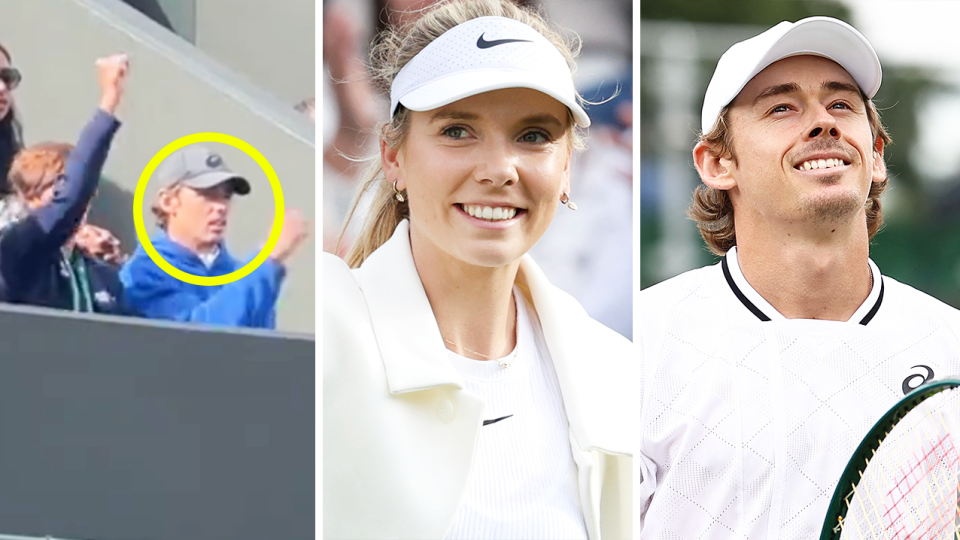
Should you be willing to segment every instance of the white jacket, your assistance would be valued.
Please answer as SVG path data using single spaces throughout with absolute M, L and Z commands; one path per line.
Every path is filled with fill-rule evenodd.
M 359 269 L 350 270 L 341 259 L 323 254 L 323 518 L 325 539 L 443 539 L 465 494 L 482 420 L 483 400 L 464 390 L 463 381 L 449 361 L 444 343 L 412 258 L 408 222 L 402 222 L 391 239 L 372 254 Z M 632 435 L 637 420 L 633 392 L 638 358 L 631 342 L 593 320 L 573 298 L 551 285 L 529 256 L 523 256 L 516 283 L 538 315 L 562 391 L 573 457 L 578 467 L 580 501 L 590 540 L 618 540 L 632 537 Z

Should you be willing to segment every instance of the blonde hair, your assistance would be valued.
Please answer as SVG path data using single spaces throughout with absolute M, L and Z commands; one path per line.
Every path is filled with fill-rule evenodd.
M 736 236 L 733 205 L 727 191 L 717 189 L 701 184 L 696 189 L 687 215 L 695 221 L 701 235 L 711 252 L 721 256 L 736 245 Z M 709 133 L 699 135 L 698 144 L 705 144 L 711 147 L 711 152 L 718 156 L 731 159 L 736 166 L 737 162 L 729 116 L 730 110 L 729 105 L 724 107 Z M 872 182 L 865 206 L 869 239 L 873 239 L 883 223 L 883 214 L 880 197 L 888 184 L 888 178 L 880 182 Z M 868 120 L 874 140 L 879 138 L 885 147 L 893 141 L 882 123 L 879 112 L 872 101 L 861 92 L 861 96 L 866 106 Z
M 160 203 L 161 199 L 168 194 L 172 196 L 176 194 L 182 186 L 180 183 L 174 183 L 173 185 L 164 187 L 160 189 L 151 205 L 151 211 L 155 217 L 157 225 L 160 229 L 165 230 L 167 226 L 168 219 L 169 217 L 167 213 L 162 207 Z
M 551 28 L 540 13 L 517 5 L 509 0 L 447 0 L 438 3 L 425 10 L 420 16 L 398 28 L 389 28 L 379 36 L 370 54 L 370 67 L 374 85 L 384 93 L 389 94 L 392 83 L 399 72 L 411 59 L 442 34 L 460 24 L 479 17 L 496 16 L 517 20 L 533 28 L 542 34 L 563 54 L 573 74 L 576 69 L 575 58 L 579 55 L 580 43 L 575 37 L 567 38 Z M 366 258 L 390 238 L 401 221 L 409 217 L 408 202 L 397 200 L 393 186 L 384 178 L 381 156 L 377 154 L 369 159 L 370 165 L 361 178 L 358 191 L 336 240 L 336 251 L 340 252 L 340 244 L 364 194 L 373 191 L 369 214 L 358 236 L 345 257 L 347 264 L 353 268 L 359 267 Z M 391 149 L 401 146 L 408 132 L 410 115 L 408 110 L 400 106 L 391 120 L 377 126 L 377 134 Z M 568 136 L 573 150 L 581 150 L 584 146 L 583 137 L 573 121 L 572 113 L 568 113 Z

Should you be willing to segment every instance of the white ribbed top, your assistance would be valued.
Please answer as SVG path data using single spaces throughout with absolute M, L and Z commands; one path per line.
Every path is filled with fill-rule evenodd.
M 482 397 L 485 401 L 484 420 L 491 420 L 510 415 L 510 417 L 481 427 L 476 454 L 464 499 L 447 534 L 447 540 L 511 539 L 520 540 L 586 540 L 587 536 L 578 495 L 577 470 L 570 448 L 569 429 L 558 381 L 541 334 L 539 322 L 528 308 L 520 292 L 514 289 L 517 308 L 517 341 L 510 367 L 502 368 L 497 360 L 477 361 L 449 352 L 450 361 L 465 380 L 466 390 Z

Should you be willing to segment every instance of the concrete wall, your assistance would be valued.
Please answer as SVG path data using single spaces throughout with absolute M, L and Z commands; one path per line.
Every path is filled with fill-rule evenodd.
M 314 412 L 315 344 L 312 338 L 266 332 L 207 331 L 176 325 L 0 305 L 0 338 L 2 361 L 0 399 L 0 534 L 93 540 L 248 540 L 271 538 L 294 540 L 314 538 L 315 478 Z
M 245 77 L 258 86 L 292 105 L 315 94 L 315 24 L 316 0 L 123 0 L 129 4 Z
M 98 93 L 94 68 L 95 58 L 122 50 L 132 55 L 131 76 L 126 98 L 118 114 L 124 123 L 113 147 L 105 174 L 110 181 L 100 189 L 90 220 L 115 230 L 128 250 L 136 246 L 132 215 L 133 192 L 142 170 L 152 156 L 177 138 L 197 132 L 218 132 L 236 136 L 257 148 L 271 163 L 281 180 L 287 205 L 302 208 L 309 219 L 315 220 L 315 160 L 314 125 L 285 102 L 252 84 L 119 0 L 4 0 L 0 18 L 0 35 L 25 77 L 15 95 L 28 143 L 43 140 L 73 141 L 96 107 Z M 266 240 L 273 217 L 274 202 L 264 174 L 250 157 L 229 148 L 224 158 L 236 170 L 251 179 L 255 193 L 236 202 L 228 232 L 228 246 L 237 256 L 250 253 Z M 312 238 L 290 263 L 288 276 L 278 308 L 278 324 L 281 329 L 299 332 L 314 331 L 314 242 Z M 147 223 L 153 224 L 148 203 L 144 208 Z
M 237 71 L 291 105 L 315 94 L 315 65 L 316 59 L 315 22 L 316 0 L 194 0 L 196 5 L 195 42 L 199 48 Z

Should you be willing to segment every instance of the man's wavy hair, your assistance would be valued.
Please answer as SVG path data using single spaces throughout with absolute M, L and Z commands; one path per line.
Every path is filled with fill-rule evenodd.
M 70 154 L 74 149 L 73 145 L 68 143 L 48 141 L 35 144 L 18 152 L 11 165 L 8 175 L 8 181 L 13 193 L 25 202 L 40 196 L 53 185 L 65 174 L 66 164 Z
M 688 215 L 696 223 L 700 233 L 712 253 L 722 256 L 736 245 L 736 236 L 733 205 L 727 191 L 715 189 L 701 183 L 694 192 Z M 737 159 L 734 147 L 729 115 L 730 109 L 729 105 L 724 107 L 710 132 L 699 136 L 698 144 L 702 143 L 712 147 L 714 152 L 722 157 L 731 159 L 736 165 Z M 883 223 L 883 213 L 880 198 L 888 183 L 888 178 L 880 182 L 871 184 L 868 198 L 865 204 L 868 233 L 870 240 L 874 237 Z M 879 137 L 885 146 L 889 145 L 892 141 L 881 121 L 880 115 L 873 102 L 861 92 L 861 97 L 866 105 L 868 119 L 874 142 Z

